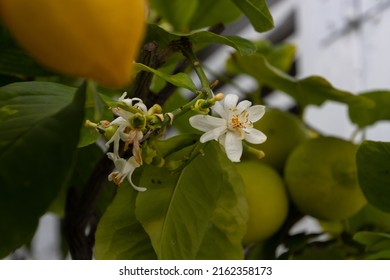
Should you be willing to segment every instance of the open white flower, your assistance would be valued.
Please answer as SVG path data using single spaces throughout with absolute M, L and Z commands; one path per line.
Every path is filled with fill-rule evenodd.
M 225 149 L 228 158 L 233 162 L 239 162 L 243 151 L 242 140 L 245 140 L 250 143 L 257 144 L 263 143 L 267 138 L 262 132 L 254 128 L 253 127 L 253 123 L 259 120 L 265 113 L 265 106 L 260 105 L 250 106 L 253 104 L 249 101 L 245 100 L 238 103 L 238 96 L 233 94 L 229 94 L 224 98 L 224 102 L 216 102 L 212 109 L 220 117 L 216 117 L 208 115 L 198 115 L 194 116 L 189 119 L 191 125 L 195 128 L 204 132 L 200 139 L 202 143 L 212 140 L 217 140 Z
M 108 179 L 110 181 L 112 181 L 117 185 L 121 184 L 124 180 L 126 177 L 134 189 L 138 191 L 144 191 L 147 189 L 145 188 L 136 186 L 132 181 L 132 175 L 135 169 L 140 166 L 134 157 L 131 157 L 127 160 L 121 158 L 115 154 L 113 153 L 107 153 L 107 155 L 114 163 L 116 170 L 109 174 Z
M 135 114 L 124 109 L 119 107 L 113 109 L 113 111 L 118 117 L 108 124 L 118 127 L 116 131 L 112 137 L 105 143 L 108 148 L 111 143 L 114 143 L 114 152 L 118 157 L 119 153 L 119 146 L 120 140 L 124 141 L 125 145 L 124 149 L 126 150 L 130 144 L 133 144 L 133 149 L 132 151 L 135 158 L 140 165 L 142 162 L 140 147 L 140 142 L 143 137 L 143 132 L 139 129 L 131 129 L 130 118 Z M 126 92 L 118 99 L 127 105 L 132 106 L 140 110 L 145 114 L 147 113 L 147 108 L 140 98 L 135 98 L 131 99 L 125 97 L 127 93 Z
M 146 106 L 140 98 L 126 98 L 127 94 L 127 92 L 124 92 L 120 98 L 118 100 L 124 103 L 128 106 L 130 107 L 134 107 L 142 111 L 146 114 L 147 111 L 147 107 Z

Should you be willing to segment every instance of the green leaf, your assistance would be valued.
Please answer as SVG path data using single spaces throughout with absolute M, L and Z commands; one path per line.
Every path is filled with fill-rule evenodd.
M 113 117 L 112 111 L 108 109 L 108 107 L 102 98 L 103 94 L 99 94 L 94 86 L 95 85 L 88 81 L 87 86 L 86 94 L 85 111 L 85 119 L 96 123 L 102 120 L 111 120 Z M 86 127 L 87 126 L 82 126 L 80 139 L 77 147 L 83 147 L 95 143 L 101 135 L 94 129 L 90 127 Z
M 188 38 L 191 43 L 196 50 L 212 43 L 221 44 L 229 46 L 237 50 L 242 55 L 246 55 L 253 54 L 256 50 L 256 46 L 250 41 L 240 37 L 234 36 L 223 36 L 207 31 L 201 31 L 192 33 L 188 35 L 176 33 L 171 33 L 154 24 L 149 24 L 148 31 L 146 41 L 156 41 L 162 48 L 166 47 L 174 41 L 180 40 L 182 38 Z
M 367 198 L 368 201 L 374 206 L 386 212 L 390 212 L 390 143 L 386 142 L 364 141 L 358 149 L 356 158 L 357 164 L 358 179 L 363 192 Z
M 167 140 L 157 140 L 152 142 L 153 146 L 157 148 L 163 157 L 166 157 L 170 155 L 176 151 L 183 149 L 186 147 L 194 145 L 198 140 L 199 136 L 195 134 L 181 134 L 176 136 L 172 137 Z
M 124 183 L 119 187 L 115 198 L 102 217 L 99 223 L 95 236 L 95 259 L 115 260 L 128 259 L 128 260 L 139 259 L 156 259 L 156 255 L 154 251 L 149 238 L 142 226 L 137 220 L 134 213 L 135 201 L 137 193 L 128 183 Z
M 94 144 L 95 145 L 91 145 L 77 149 L 75 153 L 73 167 L 73 173 L 70 179 L 68 184 L 64 184 L 61 189 L 59 194 L 56 198 L 51 204 L 48 211 L 53 212 L 62 217 L 64 214 L 66 199 L 67 194 L 70 187 L 75 189 L 77 193 L 82 193 L 83 188 L 85 187 L 97 163 L 105 156 L 102 150 L 98 145 Z M 107 198 L 100 193 L 100 198 Z M 105 188 L 102 193 L 110 188 Z
M 349 114 L 351 121 L 358 125 L 359 127 L 363 127 L 375 124 L 377 121 L 384 120 L 390 120 L 390 91 L 374 91 L 361 94 L 359 95 L 372 101 L 372 104 L 352 104 L 349 107 Z
M 234 5 L 231 0 L 212 0 L 214 1 L 206 0 L 198 0 L 197 8 L 194 12 L 188 24 L 189 29 L 193 30 L 213 26 L 219 23 L 225 24 L 230 22 L 238 18 L 242 14 L 241 10 Z
M 138 194 L 136 205 L 136 215 L 149 235 L 155 250 L 159 259 L 239 259 L 243 257 L 241 240 L 245 232 L 245 227 L 247 216 L 246 202 L 243 190 L 243 184 L 232 163 L 227 159 L 216 142 L 210 142 L 204 150 L 204 155 L 198 155 L 179 173 L 172 174 L 165 168 L 158 168 L 147 166 L 142 173 L 140 185 L 149 188 L 144 192 Z M 185 149 L 169 157 L 166 161 L 181 160 L 187 157 L 191 150 Z
M 273 28 L 274 24 L 272 16 L 268 8 L 265 0 L 232 0 L 237 7 L 243 11 L 243 12 L 248 18 L 256 31 L 260 32 L 264 32 L 269 30 Z
M 158 13 L 172 25 L 176 31 L 184 31 L 187 27 L 198 5 L 198 0 L 188 0 L 184 1 L 180 0 L 172 0 L 168 1 L 162 0 L 150 0 L 149 2 L 154 9 L 158 11 Z
M 288 72 L 293 64 L 296 54 L 296 45 L 289 43 L 281 43 L 276 45 L 272 45 L 268 40 L 262 40 L 255 42 L 257 48 L 256 52 L 263 55 L 271 65 L 284 72 Z
M 171 94 L 170 96 L 163 105 L 163 111 L 167 112 L 171 112 L 177 108 L 181 107 L 182 106 L 190 101 L 189 99 L 183 96 L 179 90 L 178 90 Z M 184 117 L 180 118 L 176 118 L 173 123 L 172 126 L 176 129 L 181 133 L 194 133 L 199 134 L 199 130 L 196 129 L 191 126 L 188 120 L 191 116 L 193 116 L 197 114 L 196 112 L 192 110 L 188 112 L 187 111 L 185 119 Z
M 2 242 L 0 249 L 0 257 L 3 257 L 29 240 L 32 236 L 40 216 L 45 213 L 51 202 L 57 195 L 68 176 L 73 159 L 73 155 L 79 139 L 80 128 L 82 123 L 85 96 L 83 87 L 75 94 L 76 89 L 58 84 L 43 82 L 27 82 L 11 84 L 0 88 L 0 204 L 2 208 L 0 219 L 2 226 L 0 230 L 0 238 Z
M 296 100 L 302 108 L 310 104 L 319 106 L 328 100 L 331 100 L 348 104 L 365 104 L 368 106 L 373 103 L 368 99 L 362 96 L 353 95 L 352 93 L 334 88 L 328 81 L 321 77 L 317 76 L 312 76 L 302 79 L 296 79 L 288 75 L 282 71 L 271 65 L 263 55 L 257 53 L 250 56 L 242 56 L 234 55 L 231 62 L 242 72 L 254 77 L 261 84 L 267 85 L 272 88 L 280 90 L 288 94 Z
M 386 233 L 362 231 L 355 234 L 353 238 L 356 241 L 364 245 L 365 245 L 366 259 L 373 259 L 371 260 L 380 259 L 390 259 L 390 234 Z
M 252 54 L 256 51 L 256 46 L 250 41 L 246 39 L 236 36 L 224 36 L 220 35 L 207 31 L 200 31 L 187 36 L 192 44 L 197 47 L 207 45 L 211 43 L 221 44 L 229 46 L 237 50 L 240 54 L 244 56 Z
M 140 63 L 134 63 L 136 71 L 147 71 L 152 73 L 156 75 L 170 83 L 178 87 L 185 88 L 189 90 L 194 92 L 197 91 L 197 88 L 191 79 L 188 75 L 184 73 L 180 73 L 173 75 L 168 75 L 163 72 L 157 70 Z

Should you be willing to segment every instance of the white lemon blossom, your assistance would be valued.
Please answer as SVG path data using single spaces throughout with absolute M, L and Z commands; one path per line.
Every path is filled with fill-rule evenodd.
M 119 156 L 119 144 L 120 140 L 124 141 L 126 151 L 130 144 L 133 144 L 133 148 L 132 152 L 136 159 L 139 164 L 142 164 L 142 160 L 140 152 L 140 144 L 139 144 L 143 137 L 143 132 L 139 129 L 131 129 L 129 120 L 134 114 L 119 107 L 113 108 L 113 111 L 118 117 L 112 121 L 109 125 L 113 125 L 118 127 L 118 128 L 112 137 L 106 143 L 107 148 L 112 143 L 114 143 L 114 153 Z M 126 92 L 118 99 L 127 105 L 132 106 L 140 110 L 145 114 L 147 113 L 147 108 L 140 98 L 125 98 Z
M 121 184 L 126 177 L 134 189 L 138 191 L 144 191 L 147 189 L 145 188 L 136 186 L 132 181 L 132 175 L 135 169 L 140 166 L 138 162 L 136 161 L 135 157 L 131 157 L 127 160 L 123 158 L 121 158 L 117 155 L 114 153 L 107 153 L 107 155 L 114 163 L 116 171 L 114 171 L 108 176 L 108 180 L 113 182 L 117 185 Z
M 202 143 L 212 140 L 217 140 L 224 148 L 229 159 L 233 162 L 239 162 L 243 151 L 242 140 L 245 140 L 250 143 L 257 144 L 263 143 L 267 138 L 262 132 L 254 128 L 253 127 L 253 123 L 261 119 L 265 112 L 265 106 L 259 105 L 252 106 L 251 102 L 247 100 L 242 101 L 238 103 L 238 96 L 233 94 L 228 94 L 224 99 L 224 101 L 216 102 L 212 109 L 220 117 L 216 117 L 208 115 L 198 115 L 194 116 L 189 119 L 191 125 L 195 128 L 204 132 L 200 139 Z

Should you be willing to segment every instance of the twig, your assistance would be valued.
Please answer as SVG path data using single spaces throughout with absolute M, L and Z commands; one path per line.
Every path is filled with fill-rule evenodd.
M 92 259 L 93 238 L 94 234 L 94 226 L 92 225 L 90 229 L 90 234 L 86 233 L 91 218 L 95 211 L 97 202 L 102 189 L 106 184 L 108 175 L 114 167 L 113 162 L 108 157 L 104 156 L 96 166 L 91 175 L 83 193 L 79 200 L 77 194 L 74 188 L 70 188 L 68 192 L 66 207 L 65 212 L 65 217 L 63 221 L 63 228 L 72 258 L 79 260 L 85 260 Z

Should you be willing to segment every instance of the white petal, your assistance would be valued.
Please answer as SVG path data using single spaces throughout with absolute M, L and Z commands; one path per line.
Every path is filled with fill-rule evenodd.
M 137 130 L 136 135 L 136 137 L 139 141 L 143 139 L 143 132 L 141 130 Z
M 227 156 L 232 162 L 240 162 L 240 159 L 242 154 L 243 148 L 242 143 L 238 136 L 233 132 L 228 131 L 226 134 L 225 145 L 224 145 Z
M 132 116 L 133 116 L 133 113 L 130 112 L 123 109 L 119 107 L 116 107 L 112 109 L 113 113 L 120 116 L 124 119 L 127 120 Z
M 140 110 L 144 112 L 143 113 L 147 114 L 145 113 L 147 113 L 147 108 L 145 104 L 141 102 L 138 103 L 133 106 Z
M 121 138 L 121 132 L 122 128 L 120 127 L 119 127 L 111 138 L 111 139 L 108 140 L 105 145 L 107 146 L 105 147 L 109 147 L 112 142 L 114 142 L 114 152 L 117 156 L 119 153 L 119 141 Z
M 220 144 L 224 147 L 225 147 L 226 134 L 225 134 L 221 135 L 221 136 L 218 140 Z
M 248 142 L 254 144 L 259 144 L 265 142 L 267 138 L 265 134 L 258 130 L 253 128 L 249 128 L 244 131 L 247 133 L 244 133 L 244 139 Z
M 137 162 L 135 158 L 133 156 L 128 159 L 129 166 L 130 164 L 133 168 L 134 169 L 139 167 L 140 166 Z
M 129 164 L 132 168 L 131 172 L 129 173 L 128 177 L 127 177 L 130 183 L 135 190 L 142 192 L 147 190 L 147 188 L 143 187 L 139 187 L 134 184 L 132 180 L 132 175 L 135 169 L 140 166 L 137 162 L 135 158 L 136 157 L 131 157 L 128 161 L 128 166 Z
M 132 102 L 137 103 L 143 103 L 143 101 L 139 98 L 135 97 L 131 99 Z
M 242 100 L 244 101 L 239 102 L 237 106 L 237 114 L 241 114 L 244 110 L 248 109 L 252 104 L 253 103 L 247 100 Z
M 124 100 L 127 95 L 127 92 L 126 91 L 122 93 L 124 94 L 121 95 L 121 98 L 120 96 L 118 100 L 120 101 Z
M 129 122 L 127 120 L 120 116 L 121 117 L 118 117 L 112 121 L 111 120 L 110 125 L 118 125 L 116 126 L 124 125 L 128 126 L 129 124 Z
M 227 127 L 225 126 L 219 126 L 221 127 L 213 128 L 215 129 L 209 131 L 205 133 L 201 136 L 200 141 L 202 143 L 204 143 L 211 140 L 218 140 L 219 137 L 226 133 L 227 129 Z
M 216 102 L 212 107 L 212 110 L 216 113 L 222 118 L 227 119 L 227 115 L 225 110 L 220 101 Z
M 224 101 L 224 106 L 225 110 L 234 109 L 236 107 L 238 100 L 239 99 L 237 95 L 231 94 L 229 94 L 225 96 Z
M 130 164 L 126 160 L 122 158 L 118 158 L 118 159 L 114 161 L 115 166 L 119 173 L 126 175 L 133 171 L 134 169 L 134 167 Z
M 247 109 L 248 115 L 249 113 L 248 119 L 249 121 L 254 122 L 255 122 L 262 118 L 265 113 L 265 106 L 261 105 L 256 105 Z
M 113 153 L 107 153 L 108 158 L 113 161 L 118 158 L 117 157 L 114 153 Z
M 192 127 L 193 127 L 204 132 L 206 132 L 220 126 L 226 126 L 226 120 L 219 118 L 207 115 L 195 115 L 190 118 L 189 121 Z

